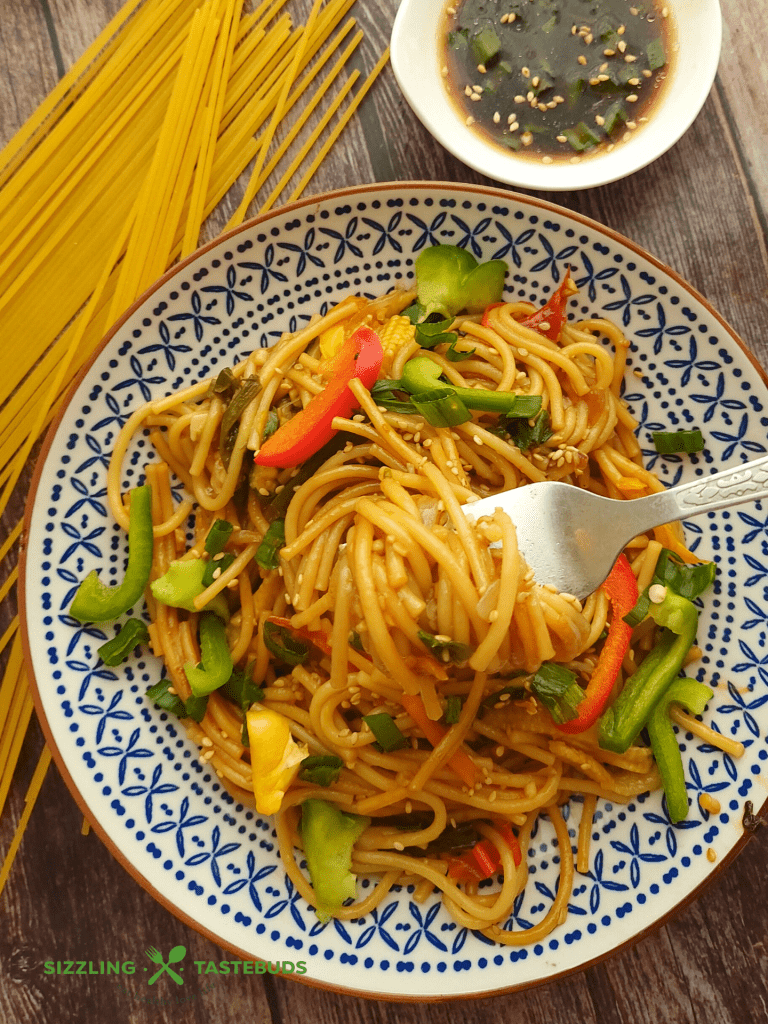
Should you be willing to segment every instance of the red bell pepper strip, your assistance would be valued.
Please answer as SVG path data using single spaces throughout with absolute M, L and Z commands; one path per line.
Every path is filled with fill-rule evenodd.
M 400 698 L 400 702 L 412 719 L 419 727 L 433 747 L 438 745 L 445 735 L 447 731 L 444 727 L 428 718 L 422 699 L 417 695 L 404 694 Z M 448 758 L 448 763 L 453 770 L 470 789 L 474 788 L 476 777 L 476 769 L 474 763 L 464 750 L 459 748 Z
M 283 468 L 295 466 L 307 460 L 328 442 L 336 432 L 332 426 L 333 419 L 338 416 L 348 417 L 359 404 L 348 384 L 354 379 L 359 379 L 367 389 L 377 380 L 383 357 L 383 351 L 378 335 L 368 327 L 360 327 L 347 340 L 325 369 L 329 376 L 328 385 L 310 400 L 306 407 L 281 426 L 262 446 L 254 458 L 255 464 Z
M 597 663 L 585 691 L 584 698 L 577 706 L 578 713 L 576 718 L 558 725 L 562 733 L 577 734 L 583 732 L 591 726 L 602 713 L 612 690 L 630 643 L 633 628 L 623 619 L 637 604 L 639 593 L 636 579 L 626 556 L 621 554 L 603 585 L 611 601 L 612 615 L 610 627 Z
M 542 308 L 527 318 L 521 321 L 521 325 L 536 330 L 554 342 L 558 340 L 565 318 L 565 312 L 567 297 L 565 293 L 570 279 L 570 268 L 568 268 L 562 283 Z M 545 328 L 539 325 L 547 324 Z
M 489 315 L 490 311 L 506 304 L 502 302 L 497 302 L 489 305 L 485 310 L 481 321 L 481 325 L 486 327 L 489 326 Z
M 472 849 L 458 856 L 450 855 L 446 858 L 449 864 L 448 877 L 460 882 L 477 882 L 492 877 L 501 867 L 501 859 L 495 844 L 486 838 L 477 842 Z M 512 852 L 516 868 L 521 864 L 522 856 L 517 838 L 509 823 L 510 822 L 494 822 L 494 826 L 500 833 Z
M 318 630 L 310 630 L 305 627 L 301 627 L 297 628 L 292 625 L 290 619 L 279 616 L 271 616 L 266 620 L 291 631 L 294 635 L 312 644 L 317 647 L 327 656 L 331 656 L 332 652 L 329 642 L 328 636 L 324 631 Z

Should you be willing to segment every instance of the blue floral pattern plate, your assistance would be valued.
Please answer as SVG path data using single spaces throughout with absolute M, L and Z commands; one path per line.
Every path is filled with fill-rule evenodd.
M 580 290 L 568 312 L 612 317 L 634 341 L 624 393 L 637 419 L 645 460 L 670 485 L 765 453 L 768 398 L 765 380 L 730 328 L 687 285 L 651 257 L 599 225 L 544 202 L 489 188 L 429 183 L 370 185 L 316 197 L 261 217 L 201 251 L 161 280 L 116 327 L 72 391 L 39 460 L 29 506 L 21 591 L 26 650 L 37 707 L 57 763 L 90 821 L 124 866 L 167 907 L 219 944 L 246 957 L 307 965 L 303 980 L 359 994 L 416 1000 L 477 995 L 530 985 L 584 965 L 622 946 L 665 918 L 701 887 L 742 845 L 745 801 L 764 803 L 768 724 L 768 514 L 757 504 L 711 514 L 686 524 L 688 545 L 719 565 L 718 582 L 702 608 L 698 640 L 704 655 L 692 671 L 716 691 L 703 717 L 714 729 L 743 743 L 745 754 L 736 760 L 690 735 L 679 735 L 691 802 L 688 821 L 673 827 L 658 792 L 619 807 L 600 800 L 594 822 L 590 871 L 576 876 L 568 919 L 540 944 L 502 947 L 454 923 L 435 895 L 419 905 L 408 888 L 393 891 L 377 910 L 356 921 L 321 924 L 281 869 L 272 822 L 234 801 L 188 740 L 180 723 L 148 702 L 144 691 L 161 677 L 161 664 L 146 653 L 115 669 L 102 665 L 96 651 L 114 627 L 82 626 L 66 614 L 78 583 L 96 566 L 108 582 L 121 578 L 127 542 L 106 506 L 106 468 L 116 433 L 138 404 L 212 374 L 303 324 L 351 291 L 376 296 L 412 278 L 414 258 L 428 244 L 449 243 L 466 247 L 480 260 L 500 258 L 508 261 L 507 294 L 542 304 L 570 267 Z M 530 880 L 505 927 L 524 930 L 540 920 L 554 899 L 561 851 L 545 818 L 533 839 Z M 707 446 L 698 456 L 660 458 L 652 448 L 652 430 L 701 427 Z M 123 466 L 123 486 L 137 485 L 152 446 L 138 438 Z M 575 799 L 565 810 L 574 845 L 582 806 Z M 697 797 L 704 792 L 717 800 L 719 813 L 703 810 Z

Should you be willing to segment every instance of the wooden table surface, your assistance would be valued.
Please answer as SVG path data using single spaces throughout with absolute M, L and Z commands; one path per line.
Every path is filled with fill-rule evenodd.
M 183 943 L 194 960 L 221 959 L 220 951 L 153 901 L 113 859 L 94 834 L 81 836 L 81 814 L 54 766 L 49 772 L 0 904 L 0 1022 L 7 1024 L 145 1024 L 168 1021 L 221 1022 L 417 1022 L 526 1020 L 527 1024 L 658 1024 L 736 1024 L 768 1020 L 768 951 L 765 947 L 768 891 L 768 829 L 759 830 L 732 866 L 693 904 L 633 947 L 586 970 L 526 992 L 459 1004 L 417 1005 L 368 1001 L 319 990 L 278 978 L 188 978 L 183 1001 L 167 1002 L 148 996 L 144 977 L 124 976 L 118 985 L 79 977 L 44 976 L 44 959 L 131 959 L 150 942 L 164 950 Z M 690 281 L 733 326 L 763 365 L 768 369 L 768 163 L 765 159 L 768 139 L 768 24 L 761 1 L 731 0 L 724 5 L 724 40 L 717 81 L 698 119 L 672 151 L 629 179 L 593 190 L 544 196 L 627 235 Z M 0 7 L 0 143 L 5 143 L 119 8 L 122 0 L 2 0 Z M 483 183 L 487 181 L 448 155 L 426 132 L 403 100 L 388 66 L 310 185 L 310 192 L 379 180 L 438 179 Z M 359 64 L 366 73 L 386 46 L 398 0 L 359 0 L 352 11 L 366 33 Z M 0 830 L 0 861 L 10 842 L 42 744 L 41 730 L 32 720 Z M 15 522 L 24 500 L 23 488 L 7 522 Z M 5 623 L 12 612 L 13 592 L 3 608 Z M 307 8 L 288 2 L 298 21 Z M 209 236 L 224 223 L 214 216 Z

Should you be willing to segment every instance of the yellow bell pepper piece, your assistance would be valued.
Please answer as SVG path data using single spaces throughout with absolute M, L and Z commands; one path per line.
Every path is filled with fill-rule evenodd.
M 288 718 L 257 703 L 246 712 L 246 719 L 250 748 L 253 786 L 257 809 L 261 814 L 272 815 L 279 811 L 286 791 L 297 774 L 302 760 L 308 756 L 308 747 L 295 741 L 291 735 Z
M 324 361 L 327 361 L 336 355 L 343 345 L 345 340 L 345 332 L 343 323 L 339 323 L 325 330 L 319 337 L 319 343 L 320 351 Z

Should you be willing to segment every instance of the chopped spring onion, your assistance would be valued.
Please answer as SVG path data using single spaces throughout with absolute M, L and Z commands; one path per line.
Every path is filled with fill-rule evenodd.
M 222 519 L 218 519 L 212 524 L 205 541 L 205 551 L 212 556 L 221 552 L 226 545 L 233 531 L 233 524 L 227 520 Z
M 408 744 L 408 739 L 400 730 L 391 716 L 385 712 L 381 712 L 363 716 L 363 720 L 368 726 L 375 737 L 380 747 L 386 752 L 392 752 L 402 748 Z
M 649 69 L 653 71 L 663 67 L 666 62 L 665 52 L 663 43 L 661 39 L 654 39 L 646 46 L 646 53 Z
M 269 526 L 255 555 L 255 559 L 260 568 L 267 570 L 276 570 L 279 566 L 279 551 L 285 544 L 285 519 L 276 519 Z
M 458 723 L 462 707 L 462 701 L 460 696 L 454 694 L 447 696 L 444 714 L 444 720 L 447 725 L 454 725 Z
M 423 630 L 418 630 L 418 637 L 422 642 L 438 660 L 449 660 L 455 663 L 465 663 L 475 651 L 473 646 L 448 639 L 442 639 Z
M 310 650 L 310 643 L 298 637 L 289 629 L 277 623 L 267 620 L 263 624 L 263 637 L 265 645 L 271 653 L 287 664 L 292 665 L 303 664 L 309 656 Z
M 251 674 L 252 665 L 248 665 L 246 669 L 234 672 L 221 689 L 221 693 L 232 701 L 239 707 L 243 714 L 242 741 L 244 746 L 250 746 L 246 719 L 245 715 L 251 705 L 261 701 L 264 696 L 264 691 L 252 681 Z
M 652 434 L 655 448 L 658 453 L 664 455 L 681 453 L 690 454 L 702 451 L 705 446 L 703 437 L 699 429 L 690 430 L 663 432 L 656 432 Z
M 552 662 L 544 663 L 534 675 L 530 683 L 530 690 L 549 711 L 555 723 L 561 724 L 577 717 L 577 708 L 584 698 L 584 692 L 577 682 L 575 673 L 561 665 Z
M 149 639 L 149 635 L 146 625 L 142 620 L 135 618 L 130 618 L 121 628 L 118 634 L 99 648 L 97 653 L 104 664 L 111 667 L 119 665 L 129 656 L 136 646 L 146 643 Z
M 154 703 L 163 710 L 171 713 L 180 718 L 184 718 L 188 716 L 184 703 L 178 695 L 169 693 L 169 689 L 172 685 L 171 681 L 166 679 L 161 679 L 160 681 L 147 689 L 146 696 Z
M 302 760 L 300 765 L 299 778 L 303 781 L 322 786 L 326 788 L 338 780 L 343 764 L 342 759 L 335 755 L 312 755 Z
M 562 134 L 565 136 L 568 142 L 575 151 L 580 152 L 599 144 L 601 139 L 592 129 L 583 122 L 579 122 L 574 128 L 565 129 Z
M 498 36 L 494 30 L 490 27 L 486 26 L 472 38 L 471 43 L 472 55 L 477 64 L 487 65 L 498 55 L 500 48 L 500 41 Z
M 451 427 L 459 425 L 471 419 L 469 411 L 464 403 L 456 395 L 453 388 L 438 388 L 412 396 L 411 402 L 417 412 L 424 417 L 430 425 L 437 427 Z
M 202 584 L 204 588 L 211 586 L 215 581 L 234 561 L 236 556 L 230 552 L 220 552 L 207 562 L 206 561 L 202 576 Z

